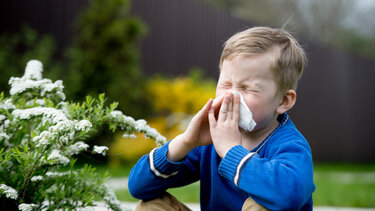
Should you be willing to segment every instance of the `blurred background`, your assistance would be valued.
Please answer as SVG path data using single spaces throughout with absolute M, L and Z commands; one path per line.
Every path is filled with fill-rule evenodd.
M 310 143 L 315 165 L 315 181 L 318 189 L 314 194 L 314 203 L 318 205 L 375 207 L 375 139 L 372 134 L 374 129 L 375 85 L 375 1 L 369 0 L 279 0 L 132 0 L 41 0 L 37 1 L 23 0 L 5 0 L 0 2 L 0 87 L 5 93 L 9 92 L 8 80 L 12 76 L 22 76 L 27 60 L 40 59 L 44 65 L 44 76 L 53 80 L 63 79 L 67 100 L 82 101 L 87 94 L 95 96 L 105 92 L 109 102 L 118 101 L 124 114 L 147 120 L 149 124 L 169 139 L 184 131 L 191 118 L 209 99 L 214 97 L 216 84 L 219 73 L 218 65 L 223 43 L 234 33 L 253 26 L 285 27 L 297 38 L 306 50 L 309 61 L 299 86 L 297 104 L 289 114 L 294 122 Z M 110 169 L 114 176 L 126 177 L 131 166 L 143 155 L 149 152 L 156 144 L 140 135 L 135 139 L 125 139 L 119 134 L 111 134 L 102 130 L 92 142 L 109 146 L 110 150 L 105 160 L 90 159 L 99 169 Z M 199 201 L 199 185 L 194 184 L 186 189 L 174 192 L 185 201 Z M 121 200 L 132 200 L 125 188 L 116 192 Z

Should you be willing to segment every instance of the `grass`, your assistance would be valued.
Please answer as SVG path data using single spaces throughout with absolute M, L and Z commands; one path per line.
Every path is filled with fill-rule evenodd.
M 364 164 L 360 165 L 356 164 L 320 164 L 315 166 L 314 173 L 314 181 L 317 188 L 313 195 L 314 205 L 323 206 L 336 206 L 359 207 L 375 207 L 375 164 Z
M 375 207 L 375 164 L 319 164 L 314 165 L 314 181 L 316 186 L 316 190 L 313 194 L 314 206 L 330 206 L 353 207 Z M 183 202 L 194 202 L 199 203 L 199 181 L 190 185 L 184 187 L 170 189 L 167 191 Z M 129 174 L 130 168 L 129 166 L 121 169 L 108 169 L 105 167 L 98 167 L 97 170 L 102 171 L 108 170 L 113 177 L 125 177 Z M 133 198 L 127 190 L 116 190 L 115 193 L 119 200 L 124 201 L 139 201 Z

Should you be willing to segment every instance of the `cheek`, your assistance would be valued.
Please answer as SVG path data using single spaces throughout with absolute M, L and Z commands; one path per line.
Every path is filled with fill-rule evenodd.
M 247 105 L 253 114 L 254 117 L 258 115 L 255 115 L 260 112 L 262 109 L 262 108 L 259 104 L 259 102 L 252 99 L 248 99 L 246 100 L 245 98 L 245 101 Z
M 244 99 L 247 105 L 251 111 L 253 115 L 253 118 L 256 122 L 264 118 L 265 115 L 267 115 L 269 108 L 266 104 L 263 103 L 262 99 L 253 97 L 248 97 Z
M 217 98 L 225 94 L 226 90 L 219 87 L 216 88 L 216 93 L 215 98 Z

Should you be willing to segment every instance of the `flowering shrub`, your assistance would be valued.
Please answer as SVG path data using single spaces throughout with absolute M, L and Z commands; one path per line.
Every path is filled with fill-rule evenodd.
M 194 114 L 198 112 L 207 101 L 215 96 L 215 90 L 216 86 L 214 81 L 210 80 L 204 80 L 200 77 L 195 76 L 191 74 L 187 77 L 182 77 L 171 79 L 163 78 L 161 77 L 150 80 L 147 87 L 147 97 L 150 99 L 159 99 L 152 102 L 153 103 L 154 112 L 158 114 L 149 120 L 150 125 L 155 128 L 163 134 L 169 139 L 173 138 L 184 131 L 189 123 Z M 120 163 L 133 162 L 137 160 L 143 155 L 152 150 L 155 146 L 153 143 L 149 142 L 141 136 L 139 136 L 132 140 L 124 140 L 126 137 L 117 136 L 111 145 L 110 149 L 110 153 L 118 156 L 110 156 L 110 164 L 117 167 Z
M 157 147 L 155 142 L 150 142 L 146 137 L 139 134 L 140 133 L 136 133 L 130 137 L 120 135 L 116 135 L 113 142 L 111 142 L 109 149 L 109 161 L 110 167 L 119 167 L 125 164 L 132 164 L 136 162 L 140 157 L 150 152 L 153 148 Z M 176 125 L 167 125 L 165 117 L 159 116 L 161 117 L 155 117 L 149 120 L 148 124 L 159 131 L 165 136 L 171 139 L 181 133 L 181 129 Z
M 204 80 L 200 78 L 195 78 L 192 76 L 187 77 L 182 77 L 176 78 L 172 80 L 163 78 L 158 78 L 154 79 L 149 83 L 147 91 L 149 99 L 159 99 L 153 103 L 155 111 L 160 112 L 177 113 L 194 114 L 199 111 L 202 107 L 207 102 L 209 98 L 213 98 L 215 94 L 216 85 L 214 81 L 210 80 Z
M 121 210 L 120 204 L 113 193 L 104 183 L 108 175 L 98 175 L 91 166 L 85 165 L 81 168 L 74 167 L 76 160 L 73 156 L 83 151 L 88 151 L 104 155 L 108 149 L 106 146 L 90 146 L 83 141 L 89 137 L 100 127 L 108 123 L 110 130 L 122 129 L 126 137 L 136 132 L 144 133 L 146 137 L 154 139 L 159 144 L 165 143 L 165 138 L 154 129 L 149 127 L 145 120 L 135 120 L 131 117 L 124 115 L 121 111 L 115 110 L 117 103 L 113 103 L 108 107 L 104 106 L 105 101 L 103 93 L 98 100 L 88 96 L 84 103 L 64 102 L 65 98 L 62 81 L 51 82 L 51 80 L 42 78 L 42 65 L 39 61 L 33 60 L 28 62 L 23 78 L 12 77 L 9 82 L 11 86 L 10 97 L 6 97 L 1 93 L 0 100 L 0 210 L 17 209 L 21 210 L 60 209 L 75 209 L 79 207 L 93 206 L 95 200 L 104 200 L 109 207 L 114 210 Z

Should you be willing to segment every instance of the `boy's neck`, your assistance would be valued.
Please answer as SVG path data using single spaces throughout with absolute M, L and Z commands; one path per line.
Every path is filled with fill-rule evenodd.
M 260 144 L 278 125 L 280 123 L 276 120 L 271 124 L 269 126 L 262 129 L 255 131 L 248 133 L 250 132 L 245 132 L 241 133 L 242 137 L 242 146 L 248 150 L 250 151 Z

